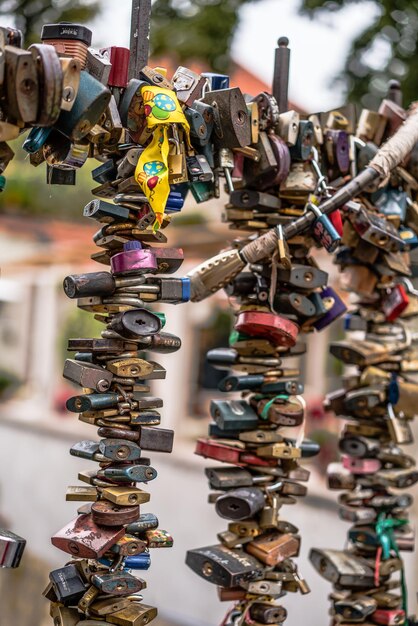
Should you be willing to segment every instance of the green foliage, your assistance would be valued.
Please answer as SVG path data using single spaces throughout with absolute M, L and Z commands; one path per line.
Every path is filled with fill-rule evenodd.
M 364 107 L 373 108 L 378 106 L 387 89 L 388 81 L 393 78 L 401 81 L 406 105 L 417 98 L 418 88 L 418 75 L 415 70 L 417 55 L 416 43 L 418 38 L 418 0 L 373 0 L 376 7 L 375 16 L 372 22 L 365 22 L 362 30 L 352 43 L 345 63 L 344 71 L 335 79 L 343 84 L 347 95 L 351 101 L 360 102 Z M 313 18 L 325 13 L 332 13 L 352 4 L 357 4 L 359 14 L 362 10 L 362 0 L 302 0 L 301 12 Z
M 92 0 L 0 0 L 0 16 L 7 16 L 16 27 L 22 30 L 25 36 L 25 43 L 28 45 L 39 40 L 41 30 L 44 23 L 55 23 L 64 21 L 84 23 L 95 17 L 100 12 L 100 2 Z M 3 18 L 1 23 L 6 24 L 5 19 Z
M 103 324 L 95 320 L 91 314 L 76 308 L 71 307 L 60 326 L 61 330 L 57 345 L 60 362 L 68 358 L 73 358 L 73 353 L 67 351 L 68 340 L 71 338 L 94 337 L 100 337 L 100 332 L 104 329 Z
M 46 164 L 43 164 L 35 168 L 30 164 L 27 153 L 21 149 L 22 137 L 10 143 L 17 156 L 8 166 L 5 173 L 6 179 L 6 188 L 4 193 L 0 194 L 0 214 L 13 214 L 46 217 L 50 215 L 60 219 L 82 219 L 82 207 L 91 200 L 91 189 L 98 185 L 91 179 L 91 170 L 100 164 L 91 158 L 77 174 L 77 186 L 53 186 L 47 184 Z
M 205 61 L 214 71 L 224 72 L 228 70 L 230 59 L 230 51 L 233 38 L 239 23 L 239 11 L 245 5 L 256 0 L 155 0 L 152 11 L 152 33 L 151 42 L 153 55 L 158 56 L 168 54 L 176 56 L 179 63 L 197 59 Z

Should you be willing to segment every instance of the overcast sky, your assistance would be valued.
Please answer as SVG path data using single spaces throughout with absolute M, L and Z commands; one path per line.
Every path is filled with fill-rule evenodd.
M 298 14 L 299 0 L 260 0 L 246 6 L 242 11 L 241 24 L 233 45 L 233 55 L 236 60 L 270 84 L 273 67 L 274 49 L 279 36 L 285 35 L 289 38 L 292 52 L 291 65 L 290 98 L 300 106 L 308 110 L 327 110 L 342 103 L 340 93 L 332 85 L 332 77 L 341 69 L 351 40 L 373 16 L 376 9 L 374 3 L 365 0 L 350 6 L 339 12 L 313 21 Z M 104 10 L 95 25 L 95 41 L 109 41 L 116 45 L 129 45 L 129 28 L 131 0 L 103 0 Z

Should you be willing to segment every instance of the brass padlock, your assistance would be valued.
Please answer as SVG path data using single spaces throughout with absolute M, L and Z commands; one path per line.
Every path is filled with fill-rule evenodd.
M 180 134 L 174 124 L 172 128 L 173 137 L 169 141 L 172 146 L 169 153 L 168 158 L 169 180 L 170 184 L 177 184 L 187 182 L 188 178 L 186 156 L 184 143 L 180 139 Z

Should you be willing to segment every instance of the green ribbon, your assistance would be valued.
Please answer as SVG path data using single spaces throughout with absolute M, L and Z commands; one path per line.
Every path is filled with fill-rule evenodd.
M 409 521 L 405 519 L 386 518 L 384 512 L 378 516 L 375 528 L 377 537 L 382 548 L 382 555 L 384 559 L 390 559 L 391 549 L 399 559 L 400 557 L 399 549 L 398 547 L 393 533 L 394 529 L 406 525 Z M 406 617 L 408 610 L 408 602 L 407 589 L 404 568 L 402 564 L 401 573 L 402 605 Z M 404 626 L 408 626 L 408 621 L 407 617 Z
M 285 394 L 279 394 L 272 398 L 271 400 L 267 402 L 262 411 L 260 415 L 261 419 L 268 419 L 268 414 L 269 410 L 276 400 L 281 399 L 287 400 L 289 396 Z

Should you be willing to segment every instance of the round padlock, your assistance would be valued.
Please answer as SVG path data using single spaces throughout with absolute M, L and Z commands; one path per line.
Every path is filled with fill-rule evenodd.
M 234 329 L 249 336 L 258 336 L 268 338 L 278 346 L 290 348 L 295 345 L 297 340 L 299 329 L 298 325 L 286 318 L 271 312 L 255 311 L 245 311 L 238 314 L 237 320 Z
M 99 500 L 101 501 L 94 502 L 91 507 L 92 519 L 96 524 L 106 526 L 121 526 L 135 522 L 139 519 L 139 506 L 120 506 L 104 500 Z

